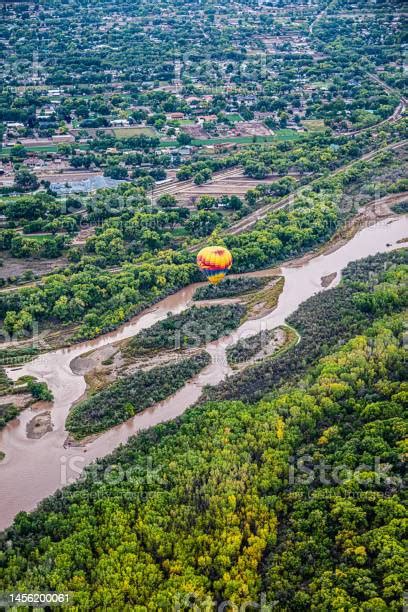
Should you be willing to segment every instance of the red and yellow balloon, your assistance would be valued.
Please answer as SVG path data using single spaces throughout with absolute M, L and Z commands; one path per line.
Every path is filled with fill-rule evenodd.
M 205 273 L 210 283 L 216 285 L 223 279 L 232 265 L 232 256 L 229 250 L 222 246 L 211 246 L 201 249 L 197 256 L 197 264 L 201 270 Z

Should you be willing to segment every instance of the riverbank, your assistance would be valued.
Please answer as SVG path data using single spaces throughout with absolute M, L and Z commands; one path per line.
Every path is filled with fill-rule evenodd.
M 225 349 L 245 334 L 255 334 L 264 329 L 272 329 L 282 324 L 308 297 L 325 290 L 321 285 L 321 278 L 335 272 L 337 276 L 332 285 L 339 282 L 341 270 L 351 261 L 377 253 L 391 251 L 402 246 L 397 242 L 408 235 L 408 218 L 399 216 L 360 230 L 334 253 L 322 253 L 297 266 L 296 261 L 281 268 L 285 283 L 276 308 L 262 318 L 245 322 L 233 335 L 216 341 L 205 347 L 212 357 L 211 364 L 200 373 L 194 382 L 188 383 L 171 398 L 144 411 L 124 423 L 109 430 L 84 447 L 64 448 L 67 435 L 65 420 L 70 408 L 86 391 L 85 377 L 71 371 L 69 365 L 73 359 L 92 350 L 129 338 L 167 316 L 168 311 L 176 313 L 186 310 L 198 285 L 190 285 L 152 307 L 121 328 L 89 342 L 41 355 L 18 370 L 7 372 L 13 380 L 25 374 L 34 375 L 40 380 L 46 381 L 54 395 L 53 421 L 54 429 L 38 440 L 28 440 L 26 434 L 26 424 L 33 416 L 31 410 L 23 411 L 18 419 L 8 424 L 0 435 L 0 451 L 7 453 L 0 466 L 1 497 L 0 502 L 0 528 L 6 528 L 19 510 L 32 510 L 40 500 L 79 477 L 84 467 L 96 459 L 109 453 L 141 430 L 177 417 L 198 400 L 204 386 L 216 384 L 232 373 L 225 359 Z M 280 271 L 273 268 L 249 274 L 276 276 Z

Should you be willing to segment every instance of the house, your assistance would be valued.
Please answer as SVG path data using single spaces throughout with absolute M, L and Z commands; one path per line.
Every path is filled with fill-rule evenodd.
M 194 147 L 187 145 L 188 146 L 184 146 L 177 148 L 179 149 L 173 149 L 171 153 L 172 163 L 176 162 L 180 160 L 182 162 L 190 158 L 193 153 L 195 149 Z
M 110 122 L 112 127 L 129 127 L 129 121 L 126 119 L 114 119 Z
M 215 122 L 217 121 L 217 116 L 215 115 L 200 115 L 197 117 L 199 124 Z
M 46 119 L 55 114 L 55 110 L 53 106 L 51 105 L 46 105 L 41 109 L 36 109 L 36 113 L 37 119 Z
M 185 118 L 185 114 L 182 112 L 174 112 L 167 115 L 167 117 L 168 119 L 173 120 L 182 120 Z
M 67 142 L 70 143 L 75 141 L 74 136 L 70 135 L 72 134 L 68 134 L 62 135 L 64 134 L 60 134 L 58 135 L 53 135 L 52 138 L 53 141 L 59 143 L 63 143 Z
M 189 96 L 185 98 L 186 103 L 189 104 L 197 104 L 201 103 L 202 99 L 196 96 Z

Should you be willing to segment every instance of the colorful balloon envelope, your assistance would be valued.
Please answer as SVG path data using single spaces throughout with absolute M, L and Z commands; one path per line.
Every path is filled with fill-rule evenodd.
M 201 270 L 205 273 L 210 283 L 216 285 L 223 279 L 232 265 L 232 256 L 229 250 L 222 246 L 210 246 L 202 249 L 197 256 L 197 264 Z

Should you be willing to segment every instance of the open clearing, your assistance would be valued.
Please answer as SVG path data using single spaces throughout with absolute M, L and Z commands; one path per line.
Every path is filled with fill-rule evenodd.
M 137 137 L 143 135 L 153 137 L 157 135 L 153 129 L 149 127 L 125 127 L 121 128 L 117 128 L 113 129 L 114 134 L 116 138 L 122 138 Z
M 242 173 L 235 176 L 229 176 L 218 180 L 216 179 L 208 183 L 201 185 L 190 185 L 176 193 L 175 196 L 180 204 L 191 205 L 198 199 L 204 195 L 208 195 L 217 198 L 223 195 L 236 195 L 243 198 L 248 190 L 252 189 L 261 184 L 270 184 L 283 177 L 275 174 L 268 175 L 265 179 L 256 179 L 248 177 Z M 298 178 L 299 174 L 293 177 Z
M 304 120 L 301 122 L 302 124 L 307 130 L 312 131 L 322 131 L 326 129 L 326 127 L 323 120 L 317 120 L 319 119 L 314 120 L 310 119 L 311 120 Z

